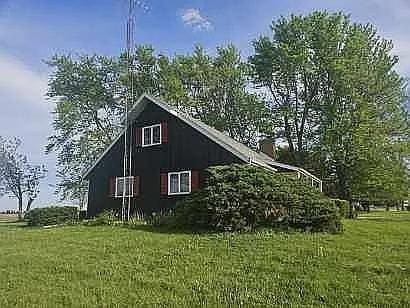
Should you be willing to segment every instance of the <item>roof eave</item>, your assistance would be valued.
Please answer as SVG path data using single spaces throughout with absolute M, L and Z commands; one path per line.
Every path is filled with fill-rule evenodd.
M 83 180 L 88 178 L 89 175 L 92 171 L 99 163 L 111 149 L 118 141 L 121 138 L 125 131 L 125 129 L 123 129 L 115 138 L 113 141 L 104 151 L 94 163 L 83 173 L 82 178 Z

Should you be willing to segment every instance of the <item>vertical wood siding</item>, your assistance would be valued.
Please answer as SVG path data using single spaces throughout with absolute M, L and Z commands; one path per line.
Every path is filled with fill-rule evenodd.
M 150 147 L 139 147 L 141 140 L 139 136 L 132 139 L 132 168 L 134 176 L 138 176 L 139 186 L 138 196 L 132 198 L 132 210 L 148 214 L 165 209 L 173 208 L 178 200 L 185 196 L 170 196 L 161 194 L 161 174 L 167 174 L 168 172 L 189 170 L 202 171 L 209 166 L 236 163 L 242 163 L 242 161 L 231 153 L 198 132 L 176 117 L 154 104 L 149 102 L 144 110 L 130 128 L 134 132 L 141 132 L 141 127 L 161 123 L 163 132 L 165 123 L 166 134 L 162 136 L 166 140 L 163 144 Z M 121 198 L 118 199 L 111 197 L 110 178 L 122 175 L 124 137 L 117 142 L 94 169 L 89 177 L 90 184 L 88 202 L 88 216 L 94 216 L 105 209 L 121 209 Z M 202 176 L 200 171 L 192 180 L 199 184 Z

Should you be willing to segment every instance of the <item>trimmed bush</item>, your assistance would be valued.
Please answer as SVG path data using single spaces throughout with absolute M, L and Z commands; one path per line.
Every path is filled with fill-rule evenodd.
M 112 210 L 105 210 L 92 219 L 86 221 L 86 225 L 93 226 L 109 225 L 110 226 L 116 225 L 122 223 L 116 212 Z
M 349 201 L 340 199 L 332 199 L 335 203 L 339 210 L 341 217 L 345 218 L 352 219 L 357 217 L 357 214 L 353 206 Z
M 59 207 L 57 206 L 51 206 L 53 207 L 37 208 L 33 209 L 26 213 L 24 218 L 29 226 L 39 226 L 56 225 L 66 223 L 72 223 L 78 221 L 78 207 L 66 206 Z
M 221 231 L 247 230 L 261 226 L 273 226 L 313 231 L 340 232 L 342 228 L 339 212 L 334 202 L 315 189 L 300 182 L 290 176 L 278 173 L 272 173 L 260 168 L 249 165 L 212 166 L 205 171 L 205 186 L 178 203 L 176 209 L 177 224 L 181 226 L 197 227 Z

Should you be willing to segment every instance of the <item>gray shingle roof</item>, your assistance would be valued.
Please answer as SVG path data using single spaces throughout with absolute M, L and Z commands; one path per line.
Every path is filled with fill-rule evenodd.
M 284 170 L 297 171 L 308 174 L 317 179 L 317 178 L 301 168 L 277 162 L 267 155 L 263 153 L 257 152 L 237 141 L 225 134 L 207 125 L 201 121 L 193 118 L 181 112 L 164 102 L 147 94 L 143 94 L 133 106 L 128 114 L 128 120 L 130 124 L 135 120 L 144 109 L 147 103 L 151 102 L 178 118 L 210 139 L 241 159 L 242 161 L 257 165 L 275 171 L 278 169 Z M 124 134 L 124 129 L 112 143 L 89 169 L 84 173 L 83 177 L 87 178 L 91 171 L 97 166 L 99 162 L 111 148 L 120 138 Z M 125 117 L 122 122 L 125 123 Z

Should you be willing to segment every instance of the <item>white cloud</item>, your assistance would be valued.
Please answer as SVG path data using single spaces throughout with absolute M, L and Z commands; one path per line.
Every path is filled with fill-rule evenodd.
M 37 104 L 45 106 L 45 93 L 47 89 L 47 77 L 31 69 L 21 61 L 14 57 L 1 52 L 0 53 L 0 92 L 2 93 L 1 104 L 7 104 L 7 101 L 3 99 L 7 97 L 13 98 L 13 100 L 28 104 Z
M 22 153 L 26 154 L 29 160 L 35 164 L 42 163 L 46 164 L 49 170 L 47 177 L 41 184 L 41 191 L 38 199 L 35 203 L 35 207 L 44 204 L 48 204 L 56 198 L 53 194 L 54 190 L 46 184 L 56 182 L 55 175 L 55 156 L 45 156 L 44 150 L 47 139 L 52 133 L 52 129 L 50 124 L 52 120 L 52 116 L 50 112 L 52 104 L 46 102 L 45 97 L 45 93 L 47 89 L 47 76 L 36 71 L 22 61 L 4 51 L 0 51 L 0 135 L 6 138 L 18 137 L 22 139 L 23 143 L 21 149 Z M 16 201 L 3 196 L 0 200 L 0 211 L 6 209 L 16 209 Z
M 198 30 L 204 30 L 208 31 L 213 29 L 212 23 L 205 17 L 203 17 L 198 9 L 190 8 L 185 10 L 181 13 L 181 18 L 184 24 L 192 27 Z

